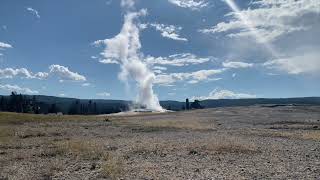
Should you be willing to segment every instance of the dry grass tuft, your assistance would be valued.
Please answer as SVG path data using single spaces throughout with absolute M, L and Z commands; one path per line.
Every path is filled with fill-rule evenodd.
M 282 138 L 293 139 L 307 140 L 311 140 L 320 141 L 320 131 L 309 131 L 311 130 L 301 132 L 299 131 L 293 131 L 289 132 L 285 131 L 279 131 L 269 130 L 267 131 L 250 131 L 250 135 L 251 134 L 264 137 Z
M 252 142 L 248 140 L 242 139 L 235 137 L 217 137 L 207 142 L 193 143 L 193 148 L 189 148 L 189 154 L 197 154 L 202 152 L 209 153 L 213 153 L 222 154 L 226 153 L 247 154 L 255 154 L 260 152 L 259 148 Z
M 9 142 L 14 138 L 15 134 L 15 129 L 11 127 L 5 126 L 0 126 L 0 144 L 4 144 Z
M 167 119 L 151 120 L 127 119 L 119 119 L 115 120 L 112 120 L 113 125 L 118 126 L 124 126 L 136 128 L 146 132 L 150 132 L 159 130 L 170 129 L 174 129 L 193 130 L 210 130 L 214 128 L 212 124 L 204 123 L 200 122 L 197 120 L 175 120 Z
M 22 139 L 36 137 L 42 137 L 47 135 L 45 133 L 38 130 L 28 129 L 21 131 L 17 131 L 15 135 Z
M 123 158 L 118 155 L 112 154 L 114 155 L 109 155 L 107 160 L 106 161 L 102 166 L 101 174 L 106 177 L 110 177 L 112 179 L 119 179 L 124 171 L 124 162 Z
M 146 127 L 157 128 L 166 128 L 181 129 L 198 130 L 205 130 L 210 129 L 212 128 L 208 127 L 208 124 L 201 124 L 200 122 L 196 121 L 185 121 L 179 120 L 181 121 L 171 120 L 156 120 L 152 121 L 148 121 L 141 124 Z
M 55 122 L 60 121 L 58 122 L 71 121 L 75 121 L 94 120 L 104 120 L 105 117 L 101 116 L 96 116 L 92 115 L 88 116 L 78 115 L 52 115 L 32 114 L 15 113 L 7 112 L 0 112 L 0 125 L 3 124 L 21 124 L 31 122 Z
M 85 159 L 93 160 L 97 160 L 101 158 L 105 158 L 107 155 L 107 153 L 103 151 L 103 146 L 102 144 L 95 141 L 83 140 L 70 140 L 66 141 L 58 142 L 56 144 L 59 152 L 61 152 L 65 154 L 70 153 L 78 157 Z
M 302 134 L 302 138 L 307 140 L 311 140 L 320 141 L 320 131 L 313 131 L 309 132 L 306 132 Z

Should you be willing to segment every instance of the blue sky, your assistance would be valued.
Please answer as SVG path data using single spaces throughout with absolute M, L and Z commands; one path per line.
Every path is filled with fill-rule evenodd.
M 35 0 L 23 1 L 15 0 L 1 0 L 0 5 L 0 94 L 8 94 L 13 90 L 23 93 L 84 98 L 107 99 L 136 99 L 142 88 L 130 71 L 125 80 L 119 77 L 125 66 L 123 60 L 112 53 L 118 41 L 114 38 L 124 29 L 126 22 L 130 23 L 130 28 L 138 28 L 130 36 L 139 39 L 129 43 L 139 42 L 141 47 L 134 48 L 134 58 L 138 58 L 154 76 L 152 82 L 153 90 L 160 100 L 182 100 L 188 97 L 202 99 L 261 97 L 265 98 L 282 97 L 320 96 L 320 37 L 320 0 L 285 0 L 281 1 L 263 0 L 149 0 L 71 0 L 65 1 Z M 134 13 L 140 13 L 131 20 L 126 21 L 125 17 Z M 127 58 L 132 59 L 129 52 Z M 109 39 L 113 43 L 107 43 Z

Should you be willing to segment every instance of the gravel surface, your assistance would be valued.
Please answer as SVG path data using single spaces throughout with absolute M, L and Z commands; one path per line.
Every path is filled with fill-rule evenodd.
M 158 114 L 147 113 L 143 114 L 123 116 L 106 116 L 101 120 L 60 121 L 29 122 L 18 124 L 2 124 L 0 131 L 5 129 L 7 133 L 0 133 L 0 179 L 160 179 L 320 179 L 320 107 L 310 106 L 286 106 L 272 107 L 251 106 L 244 107 L 220 108 Z

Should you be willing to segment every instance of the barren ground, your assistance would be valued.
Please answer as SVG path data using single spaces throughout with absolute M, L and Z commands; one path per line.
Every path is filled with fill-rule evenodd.
M 221 108 L 159 114 L 144 114 L 132 116 L 62 116 L 22 115 L 10 113 L 0 113 L 0 179 L 320 179 L 320 107 L 304 106 L 268 107 L 253 106 L 245 107 Z

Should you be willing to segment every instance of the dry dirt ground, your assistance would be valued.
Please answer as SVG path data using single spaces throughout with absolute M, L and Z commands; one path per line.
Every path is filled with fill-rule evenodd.
M 130 116 L 53 116 L 0 113 L 0 179 L 163 179 L 320 179 L 320 107 L 302 106 L 270 107 L 253 106 L 247 107 L 218 108 L 192 111 L 157 114 L 145 114 Z

